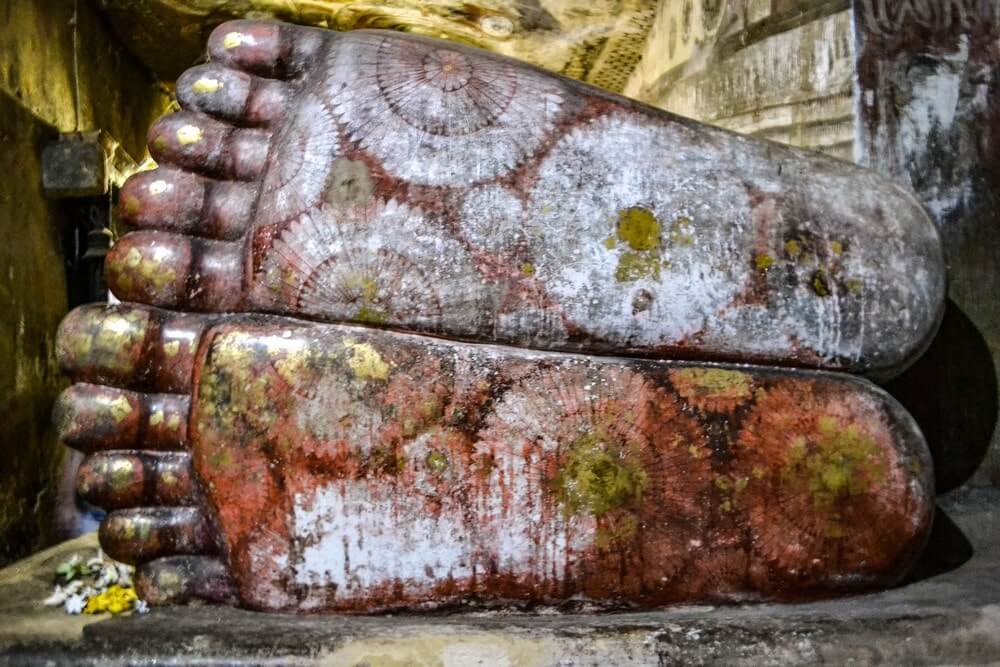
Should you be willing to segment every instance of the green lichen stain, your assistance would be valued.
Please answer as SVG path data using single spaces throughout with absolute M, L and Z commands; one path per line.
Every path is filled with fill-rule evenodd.
M 727 513 L 733 511 L 738 505 L 740 496 L 749 484 L 749 477 L 741 477 L 722 474 L 716 477 L 714 483 L 720 495 L 721 500 L 719 506 L 722 511 Z
M 821 269 L 816 271 L 815 271 L 810 281 L 810 284 L 814 292 L 821 297 L 828 297 L 831 293 L 831 287 L 829 279 L 825 271 Z
M 529 262 L 524 262 L 520 267 L 520 272 L 523 276 L 527 277 L 531 277 L 535 275 L 536 270 L 533 264 Z
M 415 436 L 419 433 L 439 423 L 444 415 L 445 406 L 442 402 L 435 398 L 431 398 L 416 406 L 415 410 L 409 411 L 410 416 L 403 418 L 401 424 L 404 437 L 410 438 Z
M 385 323 L 387 319 L 387 315 L 385 313 L 366 305 L 360 307 L 355 315 L 355 319 L 357 322 L 375 325 L 381 325 Z
M 633 513 L 628 512 L 607 521 L 607 525 L 600 525 L 597 529 L 595 537 L 596 546 L 602 550 L 609 550 L 615 548 L 620 548 L 632 541 L 639 528 L 639 520 Z
M 208 462 L 210 466 L 216 469 L 222 469 L 229 468 L 233 463 L 233 459 L 231 453 L 226 449 L 218 449 L 211 452 L 208 456 Z
M 359 274 L 347 275 L 344 281 L 344 286 L 349 290 L 357 294 L 356 300 L 362 302 L 355 314 L 354 319 L 358 322 L 375 325 L 382 325 L 388 320 L 388 314 L 381 308 L 382 304 L 379 295 L 379 286 L 377 280 L 369 275 Z
M 676 245 L 689 246 L 693 244 L 695 239 L 692 230 L 692 224 L 691 220 L 685 217 L 680 217 L 672 223 L 670 234 L 670 242 Z
M 629 506 L 640 501 L 648 482 L 648 475 L 627 449 L 613 439 L 604 437 L 599 433 L 587 433 L 577 438 L 570 447 L 568 459 L 554 480 L 554 489 L 567 517 L 584 511 L 598 518 L 611 511 Z
M 751 384 L 749 376 L 742 372 L 719 368 L 701 368 L 694 367 L 677 370 L 674 376 L 687 387 L 696 389 L 701 396 L 712 398 L 724 398 L 745 399 L 751 396 Z
M 390 475 L 395 477 L 405 469 L 406 461 L 405 457 L 398 455 L 392 447 L 376 447 L 368 454 L 366 463 L 371 470 Z
M 427 468 L 432 472 L 436 474 L 441 474 L 448 468 L 449 462 L 445 454 L 437 450 L 433 450 L 426 455 L 425 462 Z
M 811 495 L 815 508 L 826 515 L 829 520 L 826 533 L 827 537 L 838 538 L 846 534 L 836 507 L 843 501 L 851 497 L 869 493 L 879 488 L 887 473 L 886 465 L 879 455 L 880 447 L 854 423 L 843 427 L 835 416 L 822 416 L 817 419 L 818 436 L 811 445 L 805 437 L 799 436 L 793 442 L 780 474 L 783 485 L 798 490 L 803 488 Z
M 772 255 L 765 253 L 759 253 L 754 258 L 754 266 L 757 271 L 763 273 L 769 270 L 774 264 L 775 260 Z
M 632 207 L 620 211 L 616 229 L 616 236 L 610 237 L 603 242 L 604 247 L 610 250 L 617 248 L 620 242 L 629 248 L 619 256 L 614 278 L 619 282 L 632 282 L 644 278 L 659 280 L 662 270 L 668 264 L 661 259 L 660 250 L 662 239 L 662 226 L 651 211 L 642 207 Z M 690 222 L 681 218 L 675 226 L 684 221 L 687 226 L 678 227 L 678 233 L 685 235 Z
M 419 413 L 422 418 L 431 423 L 435 423 L 443 417 L 445 407 L 442 402 L 436 399 L 428 399 L 421 404 L 419 408 Z
M 659 279 L 661 274 L 661 261 L 658 255 L 650 253 L 627 252 L 620 255 L 614 278 L 619 282 L 630 282 L 644 278 Z
M 656 249 L 660 246 L 661 238 L 661 226 L 652 212 L 642 207 L 633 207 L 620 211 L 617 231 L 619 239 L 627 244 L 632 249 L 638 251 L 648 251 Z

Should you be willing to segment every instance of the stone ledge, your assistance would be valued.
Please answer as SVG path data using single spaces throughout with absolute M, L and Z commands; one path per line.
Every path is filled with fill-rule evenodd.
M 155 664 L 452 665 L 611 665 L 704 664 L 755 665 L 813 663 L 1000 664 L 1000 489 L 960 490 L 939 499 L 940 516 L 920 580 L 884 593 L 822 603 L 720 607 L 685 607 L 653 612 L 594 615 L 473 613 L 428 616 L 408 615 L 364 617 L 297 617 L 212 607 L 157 609 L 148 615 L 107 619 L 72 617 L 40 607 L 56 563 L 72 551 L 94 547 L 93 535 L 64 544 L 0 571 L 0 665 L 72 664 L 95 665 Z M 959 565 L 971 544 L 974 554 Z

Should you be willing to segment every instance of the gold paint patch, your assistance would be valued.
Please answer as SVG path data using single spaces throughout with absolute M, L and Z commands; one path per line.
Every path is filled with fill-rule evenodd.
M 120 423 L 132 412 L 132 407 L 128 400 L 123 395 L 115 399 L 109 399 L 105 397 L 100 397 L 96 400 L 101 406 L 105 408 L 107 413 L 113 418 L 116 423 Z
M 193 125 L 185 125 L 178 129 L 176 133 L 178 142 L 182 145 L 187 145 L 199 142 L 203 137 L 203 132 L 201 128 Z
M 135 469 L 131 460 L 125 459 L 118 459 L 113 462 L 109 474 L 111 486 L 116 490 L 120 491 L 125 488 L 131 483 L 135 473 Z
M 194 92 L 200 94 L 209 94 L 214 93 L 223 88 L 225 84 L 217 79 L 205 77 L 202 77 L 195 82 L 191 87 Z
M 139 250 L 133 247 L 129 251 L 124 259 L 125 266 L 129 268 L 134 268 L 139 265 L 142 259 L 142 255 Z
M 231 49 L 239 47 L 245 44 L 250 45 L 256 44 L 253 37 L 244 33 L 234 31 L 229 33 L 224 36 L 223 43 L 224 48 Z

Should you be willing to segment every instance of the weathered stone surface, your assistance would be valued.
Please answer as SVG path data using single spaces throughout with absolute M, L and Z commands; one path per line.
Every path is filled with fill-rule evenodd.
M 768 0 L 673 0 L 661 3 L 643 55 L 624 90 L 626 95 L 679 114 L 750 135 L 820 151 L 847 160 L 855 159 L 854 36 L 849 0 L 802 0 L 795 2 L 772 2 Z
M 120 142 L 125 152 L 137 160 L 143 158 L 145 130 L 153 119 L 165 111 L 169 103 L 168 95 L 144 67 L 131 58 L 107 27 L 106 20 L 90 4 L 65 0 L 52 0 L 44 3 L 28 2 L 7 2 L 0 6 L 0 24 L 7 28 L 0 32 L 0 48 L 5 66 L 0 69 L 0 88 L 40 122 L 63 133 L 103 130 Z
M 92 557 L 98 547 L 96 534 L 89 533 L 83 536 L 44 550 L 0 570 L 0 646 L 6 647 L 22 638 L 50 640 L 74 639 L 79 638 L 83 626 L 100 619 L 92 616 L 68 616 L 62 609 L 56 610 L 42 605 L 41 601 L 52 592 L 57 567 L 76 553 Z
M 138 158 L 144 153 L 144 136 L 150 122 L 165 109 L 167 100 L 143 67 L 132 61 L 106 28 L 103 18 L 86 2 L 55 0 L 43 2 L 0 2 L 0 188 L 0 353 L 0 502 L 0 564 L 18 558 L 54 541 L 57 527 L 68 528 L 67 516 L 56 514 L 56 498 L 62 481 L 72 518 L 72 479 L 60 479 L 60 465 L 66 453 L 55 440 L 49 420 L 52 403 L 65 382 L 58 372 L 54 352 L 54 331 L 67 309 L 66 259 L 60 235 L 76 223 L 62 202 L 48 201 L 42 189 L 41 149 L 61 133 L 102 129 L 117 137 L 125 148 Z M 78 5 L 76 61 L 71 21 Z M 75 105 L 74 70 L 79 90 L 79 117 Z
M 156 663 L 324 665 L 404 664 L 419 665 L 487 664 L 532 665 L 668 665 L 905 664 L 909 665 L 992 664 L 1000 653 L 1000 580 L 993 575 L 1000 566 L 1000 495 L 994 490 L 953 492 L 940 500 L 939 527 L 951 525 L 951 534 L 936 529 L 934 542 L 941 547 L 926 578 L 889 591 L 837 601 L 794 605 L 702 606 L 641 613 L 595 614 L 526 614 L 490 612 L 424 616 L 408 614 L 336 618 L 264 614 L 225 608 L 156 609 L 147 616 L 111 619 L 80 628 L 81 623 L 98 619 L 66 616 L 63 612 L 37 607 L 32 601 L 48 595 L 53 568 L 71 549 L 38 563 L 25 562 L 0 573 L 0 664 L 21 667 L 64 663 L 107 666 Z
M 102 131 L 64 133 L 41 148 L 42 172 L 42 185 L 46 198 L 96 197 L 107 194 L 112 186 L 120 188 L 126 178 L 137 170 L 136 162 L 124 149 L 119 141 Z
M 108 177 L 105 152 L 97 139 L 96 132 L 87 137 L 74 135 L 60 138 L 47 144 L 41 151 L 42 169 L 42 185 L 47 197 L 51 198 L 96 196 L 107 193 Z
M 63 385 L 54 356 L 54 331 L 66 309 L 65 285 L 57 226 L 62 218 L 43 200 L 40 190 L 41 167 L 35 148 L 53 135 L 12 99 L 0 92 L 0 135 L 7 138 L 0 155 L 0 168 L 8 176 L 0 181 L 0 233 L 5 240 L 0 246 L 0 409 L 5 416 L 0 428 L 0 516 L 0 564 L 24 555 L 54 539 L 54 498 L 59 466 L 66 453 L 56 442 L 49 425 L 50 405 Z
M 214 63 L 186 72 L 177 86 L 185 111 L 163 119 L 150 131 L 151 150 L 163 169 L 136 177 L 122 195 L 124 217 L 147 229 L 124 237 L 108 255 L 108 284 L 121 299 L 202 311 L 264 311 L 540 348 L 819 366 L 889 376 L 924 348 L 942 311 L 945 267 L 936 231 L 921 207 L 897 185 L 851 165 L 696 124 L 488 54 L 406 35 L 363 31 L 341 34 L 273 23 L 235 22 L 219 28 L 208 47 Z
M 996 157 L 1000 151 L 1000 9 L 995 3 L 972 0 L 944 3 L 923 3 L 910 1 L 854 0 L 858 50 L 857 55 L 859 161 L 911 187 L 926 204 L 941 229 L 952 270 L 949 290 L 957 311 L 969 324 L 966 335 L 948 340 L 951 348 L 983 347 L 978 363 L 993 374 L 992 383 L 973 383 L 965 376 L 950 373 L 951 359 L 939 358 L 940 397 L 960 397 L 963 406 L 956 412 L 944 398 L 935 407 L 939 417 L 954 432 L 964 423 L 988 420 L 995 426 L 998 407 L 997 393 L 988 389 L 996 384 L 1000 366 L 1000 317 L 996 296 L 1000 288 L 1000 257 L 996 251 L 1000 244 L 1000 171 Z M 991 443 L 977 482 L 1000 484 L 1000 430 L 993 428 L 993 436 L 968 443 L 978 453 Z
M 260 609 L 363 611 L 479 603 L 555 604 L 576 598 L 607 606 L 652 605 L 695 600 L 798 599 L 890 586 L 905 573 L 925 541 L 931 518 L 932 474 L 923 439 L 908 414 L 870 383 L 841 375 L 761 368 L 571 355 L 458 343 L 386 331 L 244 315 L 194 317 L 121 305 L 83 308 L 70 315 L 59 334 L 60 363 L 74 379 L 192 396 L 189 415 L 165 411 L 163 395 L 78 384 L 60 401 L 59 430 L 92 454 L 82 468 L 80 485 L 91 500 L 113 511 L 101 528 L 101 544 L 116 559 L 142 564 L 170 556 L 220 556 L 235 580 L 241 604 Z M 179 433 L 184 422 L 188 438 L 173 447 L 190 453 L 143 452 L 144 426 L 159 451 L 167 428 Z M 172 598 L 145 569 L 141 583 L 155 600 Z M 196 588 L 197 572 L 185 578 L 184 591 Z M 192 369 L 187 379 L 176 374 L 176 366 Z
M 640 57 L 656 11 L 656 3 L 649 0 L 481 0 L 473 2 L 454 0 L 315 0 L 305 3 L 276 0 L 100 0 L 122 39 L 163 79 L 171 80 L 200 58 L 205 41 L 214 27 L 226 20 L 244 18 L 271 18 L 344 31 L 362 28 L 394 29 L 481 47 L 620 93 Z M 164 35 L 170 35 L 170 48 L 163 48 Z

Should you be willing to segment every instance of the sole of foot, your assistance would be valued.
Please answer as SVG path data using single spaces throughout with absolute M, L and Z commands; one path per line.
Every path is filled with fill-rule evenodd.
M 82 307 L 67 316 L 58 335 L 59 362 L 75 382 L 56 403 L 56 423 L 63 442 L 88 454 L 79 474 L 79 493 L 111 512 L 100 528 L 101 545 L 112 557 L 137 564 L 141 594 L 155 603 L 203 598 L 266 610 L 359 611 L 475 604 L 561 604 L 573 600 L 614 607 L 722 600 L 801 599 L 841 595 L 890 586 L 904 575 L 926 540 L 933 509 L 932 469 L 926 446 L 914 422 L 893 399 L 868 381 L 822 372 L 587 356 L 462 343 L 388 331 L 256 315 L 193 315 L 122 305 Z
M 139 230 L 123 238 L 108 254 L 108 284 L 121 300 L 199 312 L 267 312 L 537 348 L 657 357 L 741 361 L 847 370 L 879 378 L 898 372 L 929 343 L 944 305 L 945 265 L 936 228 L 913 196 L 889 180 L 854 165 L 697 123 L 486 52 L 398 33 L 371 31 L 339 33 L 275 23 L 239 21 L 221 25 L 209 40 L 210 63 L 190 70 L 176 84 L 183 111 L 160 120 L 150 131 L 150 149 L 161 168 L 132 177 L 121 194 L 122 216 Z

